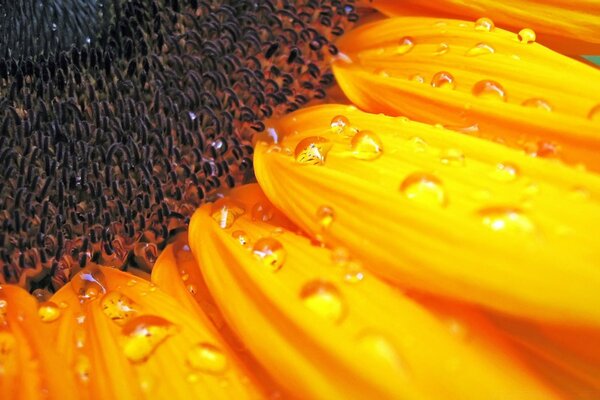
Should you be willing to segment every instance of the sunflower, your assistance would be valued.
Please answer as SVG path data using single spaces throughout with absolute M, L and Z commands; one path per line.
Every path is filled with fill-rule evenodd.
M 137 399 L 141 398 L 280 399 L 597 399 L 600 395 L 600 238 L 600 162 L 600 71 L 580 55 L 597 53 L 600 43 L 600 4 L 595 1 L 402 1 L 375 0 L 367 2 L 259 2 L 249 5 L 188 1 L 152 2 L 154 8 L 144 15 L 143 3 L 131 2 L 122 11 L 145 30 L 129 29 L 90 5 L 74 13 L 93 13 L 94 24 L 71 25 L 46 46 L 36 43 L 14 50 L 22 61 L 0 60 L 0 88 L 3 92 L 2 158 L 6 171 L 2 189 L 15 181 L 51 192 L 50 197 L 29 195 L 25 189 L 2 200 L 3 283 L 0 287 L 0 396 L 4 399 Z M 37 142 L 18 141 L 20 134 L 51 124 L 51 150 L 61 165 L 35 161 Z M 119 31 L 78 43 L 72 35 L 118 25 Z M 59 170 L 66 178 L 53 184 L 37 182 L 27 165 L 44 175 Z M 189 27 L 216 37 L 196 48 Z M 92 166 L 88 179 L 86 164 L 69 155 L 83 149 Z M 68 148 L 65 133 L 93 143 Z M 58 62 L 34 58 L 50 47 Z M 26 44 L 16 22 L 10 41 Z M 69 229 L 62 228 L 63 200 L 68 206 Z M 81 70 L 85 89 L 70 88 Z M 53 90 L 52 107 L 41 111 Z M 174 109 L 190 113 L 184 122 Z M 64 43 L 73 47 L 63 61 Z M 48 211 L 56 220 L 41 223 Z

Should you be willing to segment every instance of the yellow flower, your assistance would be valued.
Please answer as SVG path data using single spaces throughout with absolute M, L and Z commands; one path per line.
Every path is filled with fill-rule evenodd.
M 39 303 L 19 287 L 0 285 L 0 397 L 10 399 L 64 398 L 357 399 L 597 399 L 600 393 L 600 270 L 600 176 L 598 128 L 600 71 L 534 43 L 533 31 L 509 32 L 496 27 L 490 20 L 467 21 L 416 16 L 391 18 L 361 26 L 343 36 L 331 61 L 339 86 L 352 104 L 320 104 L 266 121 L 266 133 L 255 136 L 254 153 L 255 183 L 227 191 L 194 212 L 187 231 L 171 239 L 146 277 L 91 263 L 51 297 L 41 296 Z M 545 34 L 593 44 L 598 25 L 593 2 L 542 6 L 535 2 L 478 2 L 443 2 L 429 7 L 468 17 L 481 13 L 494 16 L 501 26 L 527 25 Z M 420 13 L 421 2 L 373 2 L 388 13 Z M 571 9 L 559 22 L 558 11 Z

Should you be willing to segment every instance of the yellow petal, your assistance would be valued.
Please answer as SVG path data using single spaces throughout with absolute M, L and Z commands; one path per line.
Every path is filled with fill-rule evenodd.
M 38 305 L 35 299 L 19 287 L 7 285 L 0 285 L 0 398 L 5 399 L 75 399 L 75 385 L 72 377 L 63 375 L 66 365 L 53 346 L 50 339 L 50 331 L 42 319 L 52 313 L 56 318 L 60 318 L 60 312 L 55 304 L 47 303 L 38 312 Z
M 476 19 L 486 17 L 492 20 L 499 26 L 517 31 L 523 28 L 531 28 L 540 34 L 542 40 L 552 43 L 562 38 L 568 38 L 571 44 L 581 42 L 593 43 L 595 45 L 585 47 L 589 51 L 598 51 L 600 47 L 600 2 L 594 0 L 554 1 L 550 2 L 506 0 L 499 1 L 487 0 L 462 1 L 450 0 L 431 1 L 419 0 L 397 1 L 393 0 L 369 0 L 369 5 L 376 8 L 389 15 L 396 16 L 408 15 L 449 16 Z
M 511 351 L 490 331 L 481 328 L 464 314 L 456 317 L 472 331 L 473 342 L 453 332 L 448 323 L 362 269 L 343 248 L 332 251 L 315 244 L 291 227 L 281 227 L 277 220 L 281 214 L 273 209 L 271 218 L 253 218 L 252 211 L 258 204 L 269 205 L 256 184 L 233 190 L 229 197 L 201 207 L 193 216 L 189 229 L 190 246 L 200 265 L 207 283 L 227 321 L 257 358 L 283 386 L 300 398 L 327 398 L 478 399 L 493 395 L 502 398 L 520 398 L 526 392 L 528 398 L 555 398 L 552 393 L 511 357 Z M 218 217 L 225 207 L 243 210 L 229 226 L 223 228 Z
M 600 238 L 594 233 L 600 221 L 600 179 L 595 175 L 582 172 L 553 161 L 529 157 L 501 145 L 440 128 L 413 122 L 407 119 L 368 114 L 347 106 L 320 106 L 299 111 L 274 122 L 269 131 L 280 139 L 277 145 L 258 143 L 255 152 L 255 169 L 257 178 L 266 195 L 296 223 L 315 237 L 320 234 L 327 244 L 352 248 L 369 269 L 399 285 L 480 304 L 506 313 L 540 319 L 600 325 Z M 306 137 L 318 137 L 331 143 L 322 165 L 303 165 L 292 154 L 307 146 Z M 381 144 L 378 158 L 366 161 L 358 148 L 352 148 L 353 137 L 368 130 L 378 137 Z M 322 206 L 329 207 L 334 215 L 334 221 L 323 227 L 318 212 Z M 348 124 L 340 130 L 340 114 Z
M 497 28 L 490 32 L 476 30 L 473 22 L 406 17 L 388 19 L 363 26 L 344 36 L 339 44 L 343 55 L 334 65 L 334 72 L 341 87 L 353 103 L 370 112 L 400 115 L 431 124 L 442 124 L 449 128 L 521 148 L 531 155 L 541 157 L 557 157 L 574 164 L 582 163 L 591 169 L 600 170 L 600 162 L 596 156 L 600 150 L 600 97 L 593 87 L 600 87 L 600 71 L 554 52 L 535 43 L 520 43 L 517 35 Z
M 99 399 L 117 398 L 122 399 L 161 398 L 183 399 L 196 398 L 224 399 L 261 397 L 259 393 L 225 344 L 208 324 L 149 282 L 114 269 L 91 266 L 81 271 L 72 281 L 53 296 L 52 300 L 61 306 L 63 315 L 57 322 L 56 347 L 70 366 L 68 372 L 75 375 L 82 398 Z

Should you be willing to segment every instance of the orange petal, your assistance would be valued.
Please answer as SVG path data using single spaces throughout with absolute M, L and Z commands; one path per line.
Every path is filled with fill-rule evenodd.
M 270 207 L 257 185 L 250 185 L 233 190 L 228 197 L 202 207 L 193 215 L 189 229 L 190 246 L 200 265 L 208 286 L 229 324 L 253 353 L 280 383 L 300 398 L 438 398 L 478 399 L 492 393 L 502 398 L 517 398 L 524 392 L 531 398 L 554 398 L 553 394 L 510 356 L 510 349 L 497 340 L 493 330 L 480 329 L 476 324 L 469 326 L 477 340 L 469 341 L 452 331 L 448 324 L 396 290 L 386 285 L 367 272 L 343 248 L 332 251 L 314 244 L 290 227 L 281 227 L 277 220 L 281 213 L 271 210 L 272 218 L 255 218 L 252 211 L 259 204 Z M 235 218 L 225 225 L 220 222 L 229 210 L 237 210 Z M 474 319 L 464 315 L 457 317 L 469 325 Z
M 315 237 L 320 235 L 326 243 L 353 249 L 369 269 L 399 285 L 479 304 L 506 313 L 540 319 L 600 326 L 600 238 L 594 233 L 600 222 L 600 178 L 553 161 L 529 157 L 504 146 L 441 128 L 392 117 L 363 113 L 353 107 L 332 105 L 305 109 L 275 121 L 268 131 L 279 139 L 277 146 L 258 142 L 255 151 L 255 170 L 258 181 L 268 197 L 296 223 Z M 324 225 L 319 210 L 325 206 L 331 210 L 332 220 Z M 301 155 L 320 153 L 311 166 Z
M 520 43 L 516 35 L 498 28 L 488 31 L 476 31 L 473 22 L 406 17 L 388 19 L 363 26 L 344 36 L 338 44 L 343 54 L 334 65 L 334 72 L 340 86 L 352 102 L 367 111 L 392 115 L 403 115 L 416 120 L 433 124 L 442 124 L 449 128 L 521 148 L 531 155 L 541 157 L 558 157 L 572 164 L 582 163 L 591 169 L 600 170 L 600 162 L 597 155 L 600 150 L 600 96 L 591 87 L 600 87 L 600 71 L 554 52 L 535 43 Z
M 50 339 L 50 332 L 45 322 L 41 322 L 40 317 L 47 321 L 60 317 L 60 312 L 56 304 L 46 303 L 39 310 L 36 300 L 25 291 L 19 287 L 7 285 L 0 285 L 0 398 L 5 399 L 75 399 L 75 383 L 71 376 L 65 376 L 64 372 L 66 368 L 64 361 L 55 350 Z
M 99 399 L 117 398 L 122 399 L 161 398 L 183 399 L 196 398 L 226 399 L 235 398 L 255 398 L 261 396 L 225 344 L 206 323 L 152 284 L 134 276 L 114 269 L 90 266 L 78 273 L 71 282 L 54 295 L 52 300 L 62 306 L 63 315 L 57 322 L 57 348 L 69 365 L 76 378 L 82 398 Z
M 474 20 L 483 17 L 491 18 L 498 26 L 517 31 L 525 27 L 533 29 L 540 34 L 540 40 L 549 43 L 554 43 L 559 40 L 569 39 L 569 43 L 591 43 L 584 49 L 600 52 L 600 2 L 585 0 L 541 2 L 537 1 L 509 0 L 496 1 L 484 0 L 465 1 L 443 0 L 437 1 L 415 0 L 400 1 L 392 0 L 374 0 L 368 2 L 371 6 L 391 16 L 419 15 L 424 16 L 470 18 Z

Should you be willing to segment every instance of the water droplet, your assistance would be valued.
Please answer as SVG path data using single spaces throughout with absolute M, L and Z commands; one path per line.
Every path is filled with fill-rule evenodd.
M 498 83 L 494 81 L 490 80 L 483 80 L 476 83 L 473 87 L 472 92 L 476 97 L 488 99 L 499 100 L 506 101 L 506 95 L 504 90 L 502 86 Z
M 68 303 L 64 301 L 62 301 L 58 304 L 59 308 L 64 309 L 68 308 Z
M 438 56 L 446 54 L 449 50 L 450 47 L 449 47 L 448 43 L 443 42 L 439 44 L 434 54 L 434 55 Z
M 530 44 L 535 42 L 536 38 L 536 34 L 532 29 L 528 28 L 524 28 L 517 35 L 519 42 L 526 44 Z
M 478 56 L 487 55 L 495 53 L 495 49 L 491 46 L 485 43 L 478 43 L 478 44 L 471 48 L 466 52 L 466 56 L 473 57 Z
M 454 77 L 449 73 L 444 71 L 440 71 L 435 74 L 432 79 L 431 84 L 433 87 L 438 88 L 455 89 L 455 84 Z
M 324 164 L 327 154 L 331 148 L 332 145 L 330 141 L 323 137 L 315 136 L 302 139 L 297 145 L 295 149 L 295 158 L 298 163 L 308 165 L 320 165 Z
M 521 104 L 524 106 L 532 108 L 536 108 L 541 109 L 545 111 L 550 112 L 552 111 L 552 106 L 546 101 L 542 99 L 538 98 L 531 98 L 526 100 Z
M 348 283 L 358 283 L 364 279 L 364 272 L 361 264 L 358 261 L 352 260 L 343 263 L 343 280 Z
M 577 186 L 570 191 L 570 197 L 575 200 L 578 201 L 586 201 L 590 199 L 591 198 L 591 194 L 589 190 L 585 187 Z
M 513 181 L 518 178 L 519 173 L 519 169 L 517 165 L 507 162 L 497 164 L 495 169 L 491 172 L 490 176 L 495 179 L 502 182 L 509 182 Z
M 364 160 L 373 160 L 381 156 L 383 149 L 383 145 L 378 135 L 371 131 L 365 130 L 357 133 L 352 137 L 351 144 L 353 157 Z
M 426 152 L 428 148 L 428 145 L 426 141 L 420 137 L 416 136 L 415 136 L 408 139 L 407 143 L 412 149 L 414 151 L 418 153 Z
M 286 252 L 282 245 L 278 240 L 268 237 L 257 240 L 252 250 L 256 257 L 260 259 L 263 265 L 274 272 L 279 270 L 285 262 L 286 256 Z
M 137 266 L 147 271 L 150 271 L 158 257 L 159 252 L 156 244 L 154 243 L 139 242 L 134 245 L 133 251 L 135 259 Z
M 340 292 L 333 284 L 325 281 L 315 280 L 317 281 L 311 281 L 304 285 L 300 293 L 300 297 L 304 305 L 313 312 L 328 321 L 336 323 L 341 321 L 345 314 L 345 305 Z
M 445 149 L 442 149 L 440 153 L 440 160 L 442 164 L 452 166 L 463 166 L 465 162 L 465 158 L 464 154 L 461 150 L 454 148 L 449 148 Z
M 253 206 L 251 214 L 254 221 L 258 221 L 265 222 L 269 221 L 273 218 L 274 212 L 273 206 L 267 202 L 258 202 Z
M 223 352 L 217 347 L 208 343 L 198 343 L 190 349 L 187 355 L 187 363 L 192 369 L 208 373 L 217 374 L 224 372 L 226 370 L 228 363 L 227 358 Z
M 408 372 L 404 361 L 398 352 L 396 347 L 392 343 L 386 336 L 378 333 L 369 332 L 363 334 L 358 337 L 358 341 L 359 347 L 369 354 L 380 360 L 386 364 L 404 373 Z
M 187 291 L 193 296 L 197 294 L 198 292 L 198 288 L 197 286 L 193 284 L 190 284 L 186 286 Z
M 333 209 L 327 206 L 320 206 L 317 211 L 316 214 L 318 222 L 322 229 L 328 229 L 331 225 L 333 222 L 335 217 Z
M 468 330 L 467 326 L 460 321 L 453 318 L 451 318 L 446 321 L 447 327 L 449 331 L 453 336 L 463 340 L 467 338 L 469 334 L 469 330 Z
M 490 32 L 490 31 L 494 30 L 495 26 L 493 21 L 491 19 L 483 17 L 476 20 L 474 28 L 475 30 L 480 31 Z
M 533 231 L 535 227 L 532 221 L 520 210 L 516 208 L 504 207 L 492 207 L 481 210 L 479 213 L 482 219 L 483 224 L 493 231 L 499 231 L 511 233 L 528 233 Z
M 56 23 L 52 23 L 51 25 L 51 29 L 53 32 L 57 31 L 58 28 Z
M 410 76 L 410 80 L 419 83 L 425 83 L 425 79 L 422 75 L 418 74 L 417 74 Z
M 249 243 L 249 239 L 246 233 L 247 232 L 245 232 L 241 230 L 237 230 L 232 233 L 232 237 L 238 241 L 243 246 L 247 245 Z
M 138 281 L 135 279 L 130 279 L 127 283 L 126 285 L 129 287 L 133 287 L 137 285 Z
M 110 319 L 118 325 L 123 325 L 139 313 L 139 306 L 131 299 L 122 293 L 117 291 L 111 291 L 102 298 L 101 307 L 104 314 Z
M 344 134 L 350 127 L 350 122 L 348 118 L 343 115 L 336 115 L 336 116 L 332 118 L 330 125 L 331 128 L 334 133 L 339 134 Z
M 47 301 L 40 304 L 38 308 L 38 315 L 43 322 L 51 322 L 57 320 L 61 315 L 61 311 L 57 304 L 51 301 Z
M 75 375 L 78 380 L 83 383 L 87 383 L 90 379 L 91 369 L 91 364 L 88 357 L 83 354 L 78 354 L 75 359 L 74 368 Z
M 212 217 L 218 224 L 222 229 L 226 229 L 231 227 L 239 216 L 243 215 L 245 210 L 241 207 L 229 201 L 224 201 L 220 202 L 213 203 L 212 213 Z
M 407 199 L 431 206 L 445 206 L 447 203 L 446 193 L 441 181 L 436 177 L 427 173 L 414 173 L 405 178 L 400 187 L 400 190 Z
M 403 55 L 407 53 L 413 49 L 414 45 L 414 39 L 410 37 L 404 37 L 400 39 L 398 46 L 396 49 L 396 54 L 401 55 Z
M 595 106 L 589 111 L 587 118 L 592 121 L 596 122 L 600 122 L 600 104 L 599 104 Z
M 71 281 L 71 287 L 78 296 L 81 301 L 87 301 L 96 299 L 100 295 L 106 293 L 106 283 L 104 275 L 99 267 L 94 264 L 90 264 L 75 275 Z
M 145 361 L 167 338 L 175 333 L 175 328 L 173 324 L 162 317 L 150 315 L 143 315 L 134 318 L 127 322 L 122 329 L 125 340 L 123 348 L 124 354 L 130 361 L 137 363 Z
M 48 290 L 37 288 L 39 289 L 35 289 L 32 293 L 32 296 L 36 298 L 36 300 L 40 303 L 44 302 L 49 301 L 52 296 L 52 295 Z

